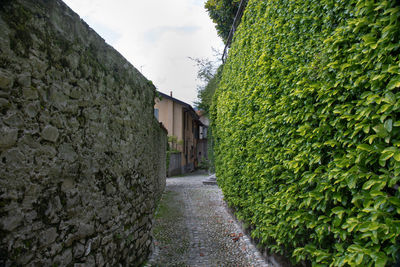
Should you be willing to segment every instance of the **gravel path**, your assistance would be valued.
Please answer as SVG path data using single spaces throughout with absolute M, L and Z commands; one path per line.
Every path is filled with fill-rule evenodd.
M 156 215 L 154 228 L 155 246 L 154 252 L 146 266 L 268 266 L 254 246 L 250 243 L 249 239 L 241 230 L 227 210 L 221 191 L 216 185 L 203 185 L 202 181 L 208 176 L 197 173 L 187 176 L 167 179 L 167 186 L 162 198 Z

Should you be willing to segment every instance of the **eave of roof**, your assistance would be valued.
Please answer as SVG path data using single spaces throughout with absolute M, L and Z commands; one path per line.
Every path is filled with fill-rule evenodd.
M 159 95 L 163 98 L 169 99 L 183 106 L 184 106 L 185 109 L 189 111 L 193 118 L 198 121 L 202 126 L 204 124 L 199 120 L 200 118 L 195 111 L 191 105 L 184 102 L 168 95 L 161 92 L 157 91 Z

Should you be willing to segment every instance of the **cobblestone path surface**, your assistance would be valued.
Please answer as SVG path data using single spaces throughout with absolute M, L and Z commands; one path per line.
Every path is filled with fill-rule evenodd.
M 199 173 L 187 176 L 167 179 L 167 185 L 155 217 L 154 233 L 155 241 L 155 249 L 146 266 L 268 266 L 254 246 L 250 242 L 247 236 L 243 234 L 240 228 L 227 210 L 221 191 L 216 185 L 203 185 L 202 181 L 208 176 Z

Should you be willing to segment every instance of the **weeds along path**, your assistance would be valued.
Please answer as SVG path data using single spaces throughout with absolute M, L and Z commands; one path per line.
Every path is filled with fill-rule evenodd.
M 146 266 L 264 266 L 268 266 L 246 236 L 242 232 L 226 209 L 221 190 L 217 186 L 201 184 L 206 177 L 205 174 L 196 173 L 191 175 L 167 179 L 167 186 L 160 203 L 155 218 L 154 232 L 155 242 L 155 251 Z

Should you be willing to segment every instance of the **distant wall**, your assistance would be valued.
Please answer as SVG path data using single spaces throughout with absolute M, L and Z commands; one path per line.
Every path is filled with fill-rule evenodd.
M 208 160 L 208 144 L 207 139 L 199 139 L 197 145 L 197 155 L 199 163 L 202 161 L 207 160 Z
M 153 115 L 155 88 L 135 68 L 82 21 L 78 16 L 59 0 L 11 0 L 1 2 L 0 9 L 0 236 L 0 265 L 14 265 L 61 266 L 81 263 L 85 266 L 138 266 L 148 257 L 152 240 L 150 232 L 156 202 L 165 186 L 165 166 L 166 132 L 160 128 Z
M 182 174 L 183 172 L 181 163 L 182 153 L 180 152 L 176 152 L 178 153 L 170 153 L 169 165 L 168 172 L 168 176 L 170 177 L 176 175 Z

